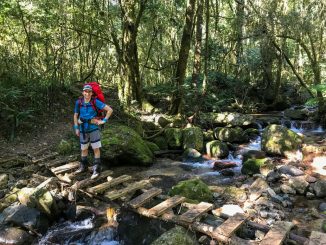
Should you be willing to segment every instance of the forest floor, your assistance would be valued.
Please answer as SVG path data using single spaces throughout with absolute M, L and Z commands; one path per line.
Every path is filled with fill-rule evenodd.
M 72 107 L 70 110 L 63 113 L 56 113 L 55 112 L 56 116 L 48 115 L 44 115 L 39 121 L 39 123 L 33 123 L 33 125 L 29 125 L 29 129 L 22 129 L 18 131 L 16 136 L 13 141 L 8 140 L 8 138 L 0 134 L 0 158 L 5 156 L 11 155 L 15 155 L 19 154 L 25 155 L 29 154 L 30 155 L 44 148 L 50 149 L 54 149 L 61 140 L 67 137 L 72 131 L 73 120 Z

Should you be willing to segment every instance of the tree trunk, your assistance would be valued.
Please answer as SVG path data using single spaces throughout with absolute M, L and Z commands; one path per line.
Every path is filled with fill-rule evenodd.
M 207 0 L 205 1 L 206 17 L 206 21 L 205 25 L 206 29 L 205 36 L 205 47 L 204 66 L 204 78 L 202 88 L 202 95 L 204 95 L 205 94 L 207 90 L 208 80 L 208 73 L 209 53 L 208 45 L 209 31 L 209 24 L 210 12 L 209 10 L 210 6 L 209 1 L 211 0 Z
M 198 1 L 197 6 L 197 13 L 196 32 L 196 40 L 195 47 L 194 60 L 194 64 L 192 78 L 192 86 L 195 90 L 196 97 L 195 95 L 195 101 L 197 101 L 198 95 L 199 73 L 200 75 L 201 69 L 201 61 L 202 41 L 202 34 L 203 14 L 203 6 L 202 1 Z
M 121 8 L 123 27 L 122 46 L 121 50 L 122 58 L 121 71 L 121 80 L 122 84 L 118 87 L 123 90 L 118 92 L 121 96 L 122 104 L 128 107 L 132 100 L 136 100 L 140 106 L 142 105 L 143 95 L 142 88 L 143 90 L 142 82 L 140 77 L 138 56 L 137 43 L 137 39 L 138 29 L 141 17 L 145 9 L 146 4 L 147 0 L 140 1 L 132 0 L 118 0 Z M 139 4 L 138 11 L 137 10 L 137 4 Z
M 178 63 L 176 71 L 175 80 L 177 89 L 172 98 L 172 103 L 170 109 L 170 114 L 176 114 L 181 113 L 183 105 L 183 97 L 184 95 L 182 86 L 183 86 L 187 65 L 191 41 L 193 23 L 194 15 L 195 4 L 196 0 L 189 0 L 187 5 L 186 14 L 186 21 L 183 30 L 179 54 Z
M 243 52 L 243 46 L 242 42 L 243 38 L 244 15 L 244 0 L 239 0 L 237 1 L 236 14 L 235 28 L 236 30 L 236 44 L 235 48 L 236 58 L 236 75 L 239 76 L 240 74 L 242 60 Z

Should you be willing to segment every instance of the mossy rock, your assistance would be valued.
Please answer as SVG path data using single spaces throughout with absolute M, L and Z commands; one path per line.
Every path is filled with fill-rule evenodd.
M 229 186 L 224 189 L 223 194 L 222 194 L 225 199 L 230 202 L 230 201 L 234 201 L 239 202 L 237 201 L 243 202 L 247 200 L 247 195 L 245 190 L 243 189 L 238 188 L 234 186 Z
M 57 150 L 58 153 L 62 155 L 66 155 L 70 154 L 74 151 L 74 147 L 73 142 L 62 139 L 58 145 L 56 150 Z
M 180 181 L 177 185 L 173 186 L 169 193 L 170 196 L 178 195 L 186 197 L 188 200 L 188 202 L 198 203 L 202 201 L 209 202 L 213 201 L 213 196 L 211 191 L 209 188 L 202 180 L 196 178 L 194 179 L 187 180 L 183 181 Z
M 254 128 L 249 128 L 245 130 L 244 129 L 244 134 L 247 135 L 250 139 L 257 138 L 255 137 L 259 136 L 260 133 L 258 129 Z
M 159 148 L 159 149 L 163 150 L 167 150 L 168 148 L 168 144 L 166 139 L 164 139 L 166 138 L 162 136 L 158 136 L 154 138 L 153 137 L 152 142 L 154 142 Z
M 203 136 L 202 129 L 198 127 L 190 127 L 182 130 L 183 140 L 183 149 L 191 148 L 201 151 L 203 147 Z
M 167 128 L 169 129 L 165 129 L 165 138 L 167 142 L 169 148 L 172 149 L 180 149 L 182 146 L 182 130 L 178 128 Z
M 268 160 L 267 158 L 262 158 L 264 159 L 250 159 L 246 161 L 243 165 L 241 170 L 242 174 L 251 175 L 258 173 L 260 173 L 260 168 L 264 166 Z
M 229 154 L 229 150 L 227 144 L 224 143 L 220 141 L 216 140 L 212 141 L 211 141 L 206 144 L 206 151 L 208 155 L 208 156 L 212 157 L 223 158 L 227 157 Z
M 154 153 L 155 151 L 159 151 L 160 149 L 158 145 L 153 142 L 147 141 L 145 141 L 150 150 Z
M 284 156 L 286 151 L 295 151 L 299 149 L 302 143 L 302 139 L 299 135 L 283 126 L 279 125 L 272 124 L 265 128 L 262 135 L 262 143 L 261 141 L 262 150 L 271 155 L 280 155 Z
M 151 243 L 151 245 L 198 245 L 195 235 L 190 232 L 186 229 L 182 227 L 178 226 L 175 227 L 162 234 L 161 236 Z
M 239 127 L 231 128 L 224 128 L 218 127 L 214 129 L 214 137 L 218 140 L 226 142 L 235 143 L 241 143 L 246 142 L 249 140 L 248 136 L 244 133 L 243 129 Z
M 121 124 L 112 124 L 112 123 L 102 131 L 102 140 L 101 156 L 103 163 L 116 164 L 140 165 L 147 166 L 153 163 L 153 157 L 154 157 L 152 152 L 146 143 L 136 131 L 129 127 Z

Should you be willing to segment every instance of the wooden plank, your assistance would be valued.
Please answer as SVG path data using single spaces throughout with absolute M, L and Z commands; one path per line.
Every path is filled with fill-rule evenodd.
M 132 208 L 137 208 L 139 207 L 148 201 L 152 198 L 162 193 L 162 189 L 156 188 L 154 187 L 139 196 L 138 196 L 130 201 L 129 204 Z
M 191 223 L 193 222 L 199 217 L 206 212 L 212 209 L 213 208 L 213 204 L 205 202 L 202 202 L 196 205 L 191 209 L 190 209 L 179 217 L 182 220 Z
M 268 233 L 267 233 L 263 239 L 260 244 L 263 245 L 278 245 L 282 244 L 283 240 L 284 240 L 291 229 L 294 226 L 292 222 L 278 221 L 272 226 L 272 227 Z
M 39 159 L 36 159 L 32 160 L 32 163 L 36 164 L 37 163 L 53 158 L 59 155 L 59 153 L 55 152 L 54 153 L 50 153 L 50 154 Z
M 79 163 L 78 161 L 74 161 L 58 167 L 51 168 L 51 170 L 55 175 L 67 172 L 71 170 L 75 169 L 79 167 Z
M 150 209 L 149 210 L 149 214 L 156 216 L 160 216 L 161 215 L 167 210 L 174 207 L 183 202 L 186 198 L 178 195 L 176 195 L 162 202 L 155 206 Z
M 123 196 L 128 193 L 145 187 L 149 182 L 149 180 L 143 180 L 138 182 L 132 183 L 128 186 L 122 189 L 114 191 L 106 192 L 104 196 L 110 199 L 110 200 L 114 200 Z
M 237 213 L 235 215 L 229 218 L 214 230 L 212 234 L 216 239 L 223 242 L 227 242 L 228 240 L 239 227 L 245 222 L 246 218 L 245 214 Z
M 72 186 L 73 189 L 75 190 L 80 189 L 86 186 L 88 186 L 100 181 L 109 176 L 113 174 L 113 171 L 109 170 L 108 170 L 101 172 L 99 176 L 97 178 L 93 179 L 88 178 L 75 182 Z
M 326 233 L 322 233 L 317 231 L 312 231 L 310 236 L 309 239 L 310 239 L 308 245 L 326 245 Z
M 123 175 L 116 178 L 111 179 L 108 181 L 100 184 L 93 187 L 87 188 L 87 191 L 91 193 L 102 193 L 109 188 L 117 185 L 127 181 L 131 179 L 132 179 L 132 177 L 128 175 Z

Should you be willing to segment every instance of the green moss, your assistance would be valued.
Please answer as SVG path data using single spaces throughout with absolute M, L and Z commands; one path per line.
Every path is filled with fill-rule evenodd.
M 196 239 L 196 237 L 189 232 L 189 231 L 182 227 L 178 226 L 177 226 L 164 233 L 157 239 L 153 242 L 152 241 L 151 245 L 195 245 L 197 244 Z
M 182 145 L 182 130 L 178 128 L 169 128 L 165 130 L 165 137 L 168 144 L 169 148 L 174 149 L 180 149 Z
M 272 124 L 274 125 L 269 125 L 264 131 L 262 135 L 262 150 L 269 154 L 276 155 L 283 155 L 287 151 L 296 151 L 300 146 L 302 142 L 302 138 L 299 135 L 283 126 Z
M 146 141 L 146 143 L 150 150 L 154 153 L 155 151 L 159 151 L 160 149 L 155 143 L 148 141 Z
M 183 135 L 183 147 L 184 149 L 191 148 L 201 151 L 203 147 L 203 136 L 202 129 L 198 127 L 191 127 L 183 129 L 182 133 Z
M 151 140 L 159 147 L 159 149 L 163 150 L 167 150 L 168 148 L 168 144 L 166 139 L 162 136 L 157 136 L 159 137 L 155 137 L 155 138 Z
M 244 174 L 250 175 L 258 173 L 260 173 L 260 168 L 266 163 L 267 159 L 268 158 L 263 158 L 265 159 L 250 159 L 245 162 L 242 167 L 241 172 Z
M 102 156 L 103 162 L 108 161 L 112 163 L 120 164 L 143 165 L 150 165 L 153 161 L 153 153 L 145 142 L 138 133 L 129 127 L 124 125 L 118 124 L 110 124 L 110 126 L 105 128 L 102 133 Z
M 209 188 L 204 182 L 199 179 L 190 179 L 192 180 L 187 180 L 179 182 L 176 186 L 173 186 L 169 193 L 170 196 L 178 195 L 186 197 L 188 200 L 188 202 L 199 202 L 203 201 L 210 202 L 212 201 L 213 197 L 211 190 L 209 190 Z

